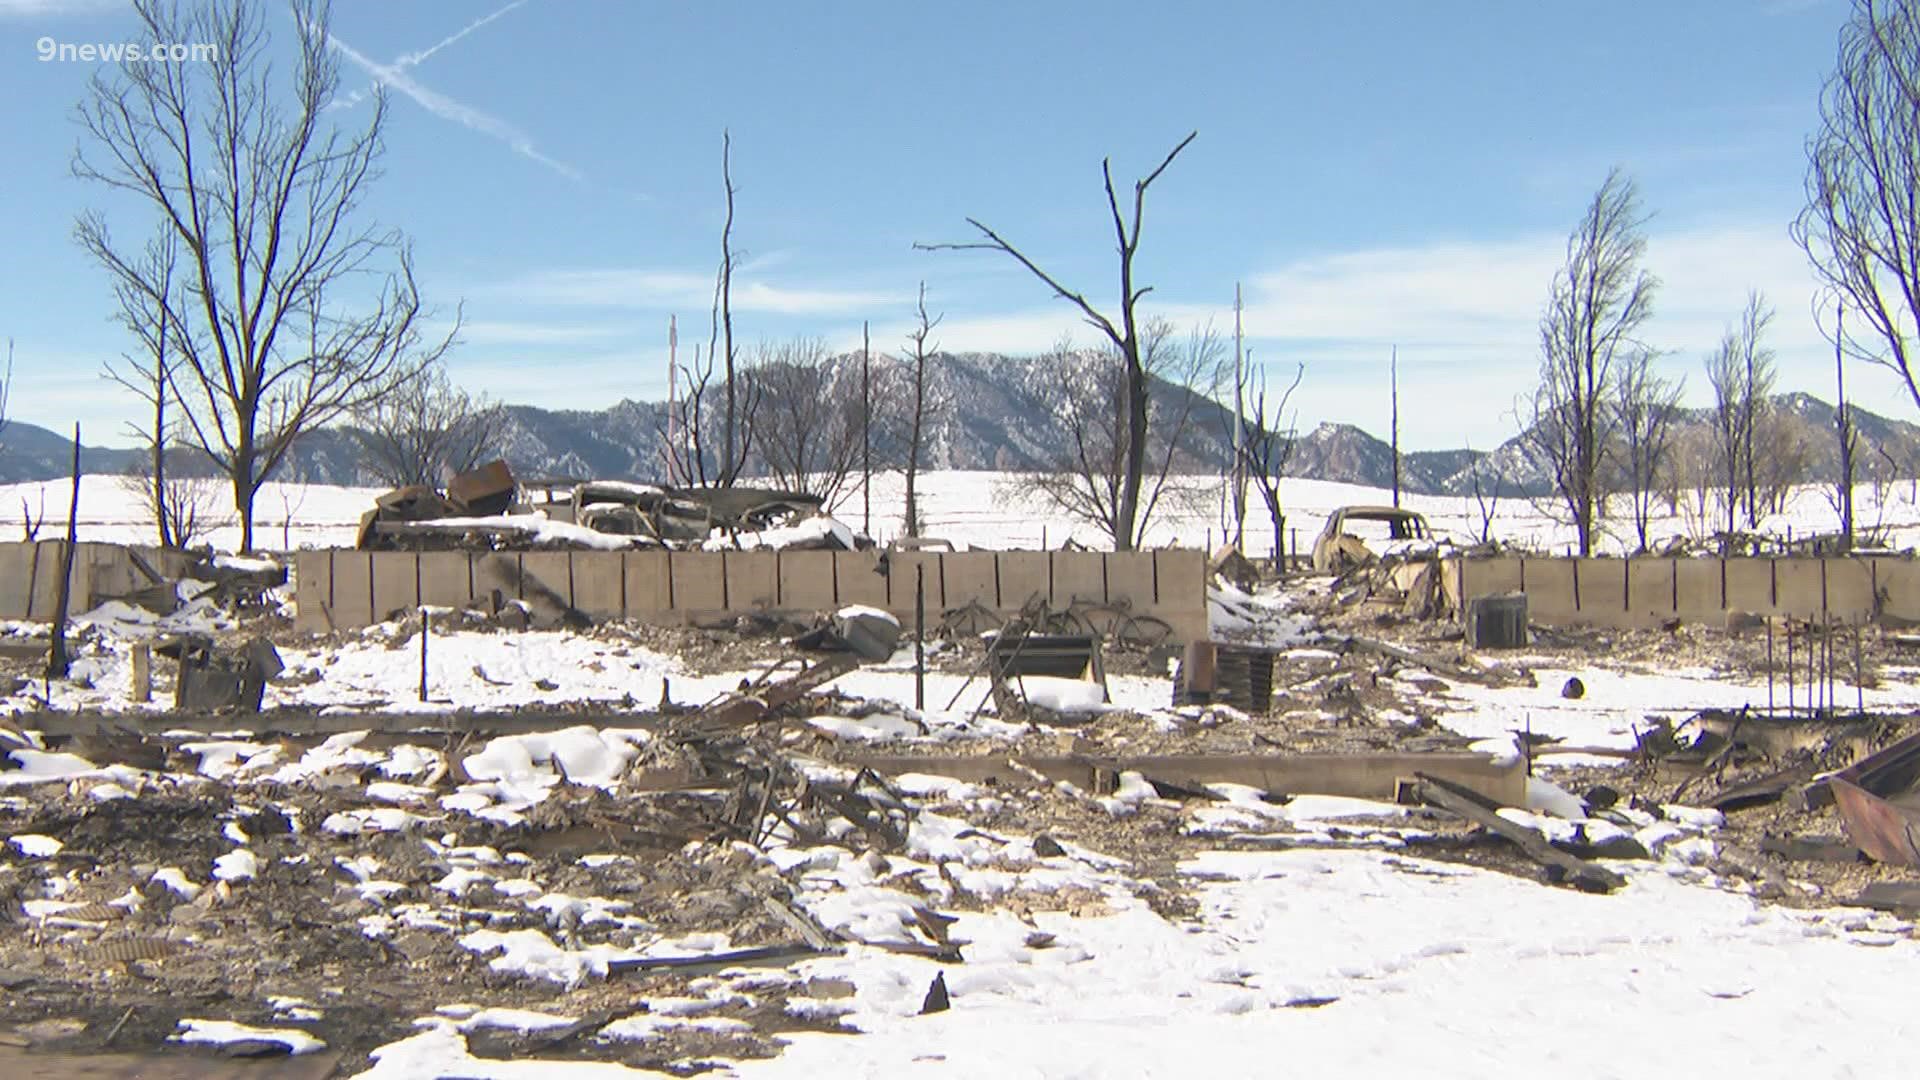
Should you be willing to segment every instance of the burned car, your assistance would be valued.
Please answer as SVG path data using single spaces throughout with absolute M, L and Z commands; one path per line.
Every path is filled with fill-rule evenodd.
M 1313 548 L 1312 565 L 1315 571 L 1336 573 L 1371 563 L 1383 557 L 1410 553 L 1414 550 L 1427 550 L 1441 542 L 1422 515 L 1412 511 L 1390 506 L 1357 505 L 1338 508 L 1329 517 Z

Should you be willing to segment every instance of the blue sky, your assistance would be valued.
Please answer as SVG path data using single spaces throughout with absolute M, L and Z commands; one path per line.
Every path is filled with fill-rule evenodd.
M 1535 381 L 1537 316 L 1572 220 L 1613 164 L 1633 174 L 1652 212 L 1648 267 L 1665 281 L 1648 335 L 1697 402 L 1706 391 L 1699 364 L 1754 287 L 1774 300 L 1783 385 L 1831 396 L 1831 359 L 1810 318 L 1811 279 L 1786 227 L 1802 202 L 1803 149 L 1847 7 L 1843 0 L 1704 0 L 1581 4 L 1512 0 L 1376 0 L 1370 4 L 1057 2 L 654 3 L 607 0 L 334 0 L 347 103 L 383 76 L 394 96 L 383 175 L 366 209 L 412 236 L 428 302 L 467 321 L 450 365 L 462 382 L 508 401 L 578 409 L 664 395 L 667 316 L 678 314 L 683 344 L 704 339 L 721 215 L 720 132 L 731 129 L 737 200 L 737 333 L 747 342 L 809 333 L 851 347 L 868 319 L 877 349 L 899 348 L 922 279 L 946 348 L 1038 353 L 1078 325 L 1072 311 L 1003 256 L 913 251 L 914 241 L 968 240 L 967 215 L 991 224 L 1064 281 L 1110 306 L 1118 286 L 1098 167 L 1108 154 L 1122 184 L 1145 173 L 1190 129 L 1200 135 L 1151 191 L 1138 269 L 1154 311 L 1230 331 L 1235 282 L 1246 289 L 1248 342 L 1255 365 L 1308 374 L 1295 400 L 1301 425 L 1348 420 L 1385 434 L 1387 353 L 1399 345 L 1406 445 L 1490 447 L 1513 433 L 1512 402 Z M 121 41 L 134 23 L 112 0 L 0 0 L 0 157 L 7 165 L 0 234 L 0 335 L 15 338 L 14 416 L 56 428 L 80 420 L 91 442 L 113 442 L 135 402 L 96 374 L 127 343 L 110 321 L 110 291 L 70 240 L 73 216 L 103 199 L 68 173 L 88 63 L 37 61 L 35 42 Z M 1852 374 L 1860 403 L 1908 417 L 1888 378 Z M 365 102 L 336 113 L 363 122 Z

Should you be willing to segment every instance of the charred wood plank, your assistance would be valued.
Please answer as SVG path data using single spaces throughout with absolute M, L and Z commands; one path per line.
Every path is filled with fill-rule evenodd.
M 1421 803 L 1456 815 L 1514 844 L 1524 855 L 1545 867 L 1550 882 L 1571 884 L 1584 891 L 1609 892 L 1626 883 L 1621 875 L 1555 848 L 1540 832 L 1499 816 L 1497 806 L 1468 789 L 1424 773 L 1415 773 L 1414 795 Z

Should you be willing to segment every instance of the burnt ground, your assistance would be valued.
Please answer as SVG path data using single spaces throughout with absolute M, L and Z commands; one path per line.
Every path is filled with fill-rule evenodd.
M 520 825 L 504 825 L 450 812 L 398 831 L 343 835 L 321 827 L 332 814 L 388 807 L 366 793 L 371 769 L 339 768 L 294 784 L 212 782 L 180 775 L 194 766 L 173 740 L 116 736 L 49 746 L 148 770 L 135 797 L 102 799 L 99 779 L 13 789 L 0 796 L 0 835 L 49 835 L 65 845 L 55 855 L 0 862 L 0 901 L 12 932 L 0 936 L 0 1037 L 52 1051 L 180 1051 L 166 1041 L 185 1017 L 289 1027 L 292 1008 L 313 1008 L 318 1018 L 297 1021 L 339 1053 L 337 1076 L 365 1067 L 367 1051 L 413 1033 L 415 1018 L 446 1002 L 578 1017 L 579 1023 L 538 1033 L 479 1027 L 468 1036 L 476 1055 L 603 1059 L 676 1073 L 700 1072 L 715 1060 L 777 1053 L 783 1032 L 838 1029 L 834 1003 L 849 987 L 800 982 L 776 967 L 748 975 L 624 973 L 567 984 L 498 971 L 457 939 L 475 930 L 540 929 L 568 946 L 629 945 L 640 935 L 724 934 L 730 948 L 790 943 L 795 934 L 764 902 L 788 896 L 792 884 L 733 844 L 739 835 L 719 826 L 727 793 L 559 788 Z M 1438 726 L 1428 695 L 1445 692 L 1444 675 L 1379 654 L 1328 650 L 1279 659 L 1274 709 L 1258 716 L 1219 706 L 1034 725 L 1020 738 L 855 746 L 907 754 L 1119 754 L 1462 749 L 1468 741 Z M 1195 910 L 1179 862 L 1204 850 L 1368 841 L 1370 830 L 1391 826 L 1429 833 L 1406 840 L 1406 853 L 1544 880 L 1543 870 L 1511 846 L 1440 812 L 1344 821 L 1332 833 L 1237 836 L 1188 832 L 1193 805 L 1155 799 L 1119 818 L 1089 798 L 1043 784 L 1014 783 L 992 809 L 966 811 L 976 828 L 1076 843 L 1122 861 L 1139 894 L 1170 919 Z M 1818 727 L 1786 749 L 1751 749 L 1704 764 L 1673 755 L 1540 772 L 1577 795 L 1606 787 L 1623 803 L 1702 805 L 1723 789 L 1784 769 L 1836 769 L 1920 726 L 1910 714 Z M 1844 838 L 1837 813 L 1776 803 L 1729 811 L 1708 869 L 1764 902 L 1804 908 L 1848 902 L 1869 882 L 1916 880 L 1915 873 L 1818 848 L 1819 858 L 1786 858 L 1772 850 L 1781 838 Z M 1552 631 L 1524 653 L 1544 665 L 1658 669 L 1681 662 L 1750 677 L 1768 662 L 1762 635 L 1684 626 L 1674 631 Z M 735 671 L 761 661 L 791 628 L 750 622 L 712 628 L 603 626 L 590 631 L 679 656 L 696 672 Z M 1338 611 L 1314 604 L 1326 629 L 1385 640 L 1452 664 L 1472 662 L 1453 628 L 1369 605 Z M 605 1040 L 597 1032 L 663 998 L 703 998 L 702 1017 L 737 1023 L 674 1027 L 643 1043 Z M 259 859 L 256 877 L 181 897 L 153 875 L 174 866 L 198 881 L 234 844 L 230 829 L 242 832 Z M 621 904 L 612 918 L 541 911 L 482 884 L 461 886 L 464 872 L 536 882 L 542 894 Z M 1105 900 L 1095 891 L 993 897 L 993 907 L 1099 914 Z M 772 722 L 755 732 L 760 746 L 832 757 L 838 747 L 818 731 Z M 1903 641 L 1871 632 L 1861 640 L 1863 683 L 1912 664 Z M 1165 673 L 1165 651 L 1108 649 L 1108 673 Z M 939 670 L 966 672 L 979 663 L 979 642 L 961 638 L 932 653 Z M 393 895 L 369 898 L 345 863 L 370 857 Z M 857 713 L 865 706 L 824 693 L 798 711 Z M 436 736 L 411 739 L 453 762 L 472 744 Z M 951 911 L 989 904 L 959 889 L 944 904 Z M 455 764 L 433 786 L 437 797 L 465 778 Z M 1512 662 L 1498 678 L 1524 683 L 1532 674 Z M 317 739 L 287 740 L 290 760 Z M 35 916 L 29 902 L 73 905 Z M 843 842 L 860 847 L 872 841 L 854 829 Z

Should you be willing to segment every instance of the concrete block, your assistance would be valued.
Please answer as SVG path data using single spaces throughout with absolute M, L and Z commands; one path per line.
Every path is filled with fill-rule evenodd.
M 1065 607 L 1076 601 L 1100 604 L 1106 602 L 1106 585 L 1104 569 L 1105 555 L 1098 552 L 1060 551 L 1051 553 L 1052 565 L 1052 607 Z M 1204 554 L 1201 561 L 1204 573 Z
M 1117 605 L 1125 603 L 1135 612 L 1150 611 L 1158 605 L 1158 594 L 1155 555 L 1152 551 L 1114 552 L 1105 556 L 1108 602 Z
M 738 612 L 773 610 L 778 604 L 778 553 L 771 551 L 724 552 L 728 610 Z
M 889 607 L 888 578 L 878 573 L 879 552 L 865 551 L 832 553 L 836 605 L 862 604 L 883 609 Z M 906 582 L 909 608 L 911 604 L 912 580 Z
M 1913 625 L 1920 622 L 1920 560 L 1883 558 L 1874 560 L 1874 574 L 1875 586 L 1880 595 L 1880 614 L 1886 621 L 1895 625 Z
M 1020 610 L 1033 596 L 1049 597 L 1051 591 L 1050 555 L 1044 552 L 1000 552 L 995 554 L 999 576 L 1001 603 L 1004 609 L 1010 611 Z
M 1873 614 L 1874 568 L 1867 559 L 1843 557 L 1825 559 L 1827 605 L 1830 614 L 1835 620 L 1850 623 L 1862 623 L 1870 620 Z
M 1676 613 L 1675 598 L 1675 580 L 1677 560 L 1668 558 L 1634 558 L 1626 561 L 1628 600 L 1626 607 L 1628 614 L 1651 623 L 1674 617 Z
M 942 553 L 941 560 L 945 603 L 947 607 L 959 607 L 975 601 L 989 608 L 1001 608 L 997 575 L 996 553 L 989 552 Z
M 621 618 L 624 614 L 623 553 L 616 551 L 576 551 L 569 553 L 572 578 L 573 606 L 585 614 L 597 618 Z
M 469 554 L 462 551 L 431 551 L 418 554 L 419 565 L 420 603 L 462 609 L 473 602 L 473 582 Z
M 630 551 L 620 553 L 624 574 L 624 611 L 628 618 L 647 618 L 670 611 L 672 607 L 669 592 L 669 554 L 664 551 Z
M 1822 614 L 1825 597 L 1823 573 L 1823 563 L 1827 560 L 1810 558 L 1783 558 L 1774 560 L 1774 569 L 1777 607 L 1780 612 L 1798 618 L 1816 618 Z
M 58 583 L 64 556 L 64 541 L 39 541 L 34 544 L 35 554 L 30 573 L 32 588 L 29 604 L 28 618 L 42 621 L 51 619 L 57 605 Z
M 1578 622 L 1580 612 L 1576 604 L 1574 573 L 1575 560 L 1568 558 L 1523 559 L 1521 569 L 1524 590 L 1529 598 L 1529 617 L 1535 621 L 1550 622 Z M 1617 599 L 1612 608 L 1618 609 Z
M 718 612 L 727 608 L 724 554 L 715 552 L 676 552 L 670 554 L 670 592 L 673 608 L 676 612 Z
M 572 553 L 564 551 L 528 551 L 520 554 L 521 585 L 521 599 L 528 599 L 530 594 L 537 593 L 538 586 L 543 586 L 557 595 L 562 603 L 570 607 L 577 607 L 572 579 L 571 560 Z
M 413 552 L 381 551 L 370 553 L 373 584 L 372 612 L 376 621 L 416 609 L 419 603 L 418 582 L 418 554 Z
M 34 545 L 25 543 L 9 543 L 0 546 L 0 618 L 22 620 L 27 619 L 33 582 Z
M 830 611 L 839 608 L 836 596 L 836 553 L 829 551 L 792 551 L 778 553 L 779 608 L 799 612 Z M 868 575 L 878 579 L 869 569 Z
M 332 552 L 324 550 L 303 550 L 294 554 L 292 569 L 295 593 L 295 629 L 305 632 L 321 633 L 333 630 L 333 616 L 329 602 L 332 578 L 331 571 Z
M 911 618 L 914 606 L 915 566 L 924 567 L 924 594 L 929 626 L 934 623 L 937 614 L 952 606 L 946 599 L 941 571 L 942 554 L 933 552 L 913 552 L 894 550 L 888 552 L 889 565 L 887 610 L 902 618 L 904 624 Z
M 1459 560 L 1461 577 L 1460 592 L 1463 600 L 1470 600 L 1478 596 L 1522 591 L 1521 560 L 1515 557 L 1472 558 Z
M 1684 620 L 1694 622 L 1715 622 L 1721 620 L 1726 609 L 1722 597 L 1722 571 L 1720 558 L 1673 559 L 1678 598 L 1676 614 Z
M 336 630 L 371 625 L 375 620 L 371 552 L 352 550 L 337 550 L 332 553 L 331 579 L 328 603 Z
M 1156 615 L 1172 623 L 1184 618 L 1190 625 L 1196 612 L 1198 634 L 1206 634 L 1206 594 L 1207 582 L 1205 553 L 1197 549 L 1170 549 L 1155 550 L 1157 596 Z
M 1775 595 L 1774 560 L 1767 558 L 1742 557 L 1725 559 L 1725 587 L 1724 604 L 1726 609 L 1771 615 L 1781 613 Z
M 1625 559 L 1597 558 L 1572 559 L 1577 578 L 1577 600 L 1581 617 L 1608 621 L 1609 626 L 1627 624 L 1627 564 Z

